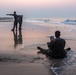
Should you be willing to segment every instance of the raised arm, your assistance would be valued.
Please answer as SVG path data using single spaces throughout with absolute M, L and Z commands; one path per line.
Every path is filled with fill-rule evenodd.
M 5 14 L 7 15 L 14 16 L 14 14 Z

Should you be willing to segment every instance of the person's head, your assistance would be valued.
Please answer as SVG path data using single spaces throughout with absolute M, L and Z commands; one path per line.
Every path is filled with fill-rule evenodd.
M 54 38 L 54 36 L 52 36 L 51 35 L 50 40 L 53 40 Z
M 14 14 L 16 14 L 16 11 L 14 11 Z
M 55 33 L 55 37 L 58 38 L 60 37 L 60 31 L 56 31 Z

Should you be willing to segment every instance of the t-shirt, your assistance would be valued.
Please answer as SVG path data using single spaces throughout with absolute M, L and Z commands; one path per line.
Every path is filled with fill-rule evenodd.
M 60 38 L 57 38 L 51 41 L 51 47 L 50 47 L 52 55 L 56 57 L 64 57 L 66 54 L 64 48 L 66 43 L 64 39 Z

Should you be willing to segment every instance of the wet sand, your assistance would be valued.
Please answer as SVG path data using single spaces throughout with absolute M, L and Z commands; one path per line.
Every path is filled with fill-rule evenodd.
M 66 47 L 64 48 L 70 47 L 73 49 L 71 50 L 76 50 L 75 43 L 76 45 L 76 39 L 75 41 L 76 35 L 76 27 L 72 26 L 74 25 L 67 26 L 69 25 L 63 26 L 65 25 L 53 25 L 55 24 L 48 26 L 50 25 L 46 26 L 49 23 L 33 23 L 27 22 L 29 23 L 23 23 L 23 26 L 21 34 L 22 35 L 21 40 L 22 38 L 22 42 L 19 42 L 19 39 L 18 40 L 16 39 L 20 37 L 19 36 L 19 31 L 15 32 L 16 36 L 15 36 L 13 32 L 11 32 L 11 30 L 13 23 L 8 22 L 6 23 L 0 23 L 0 75 L 25 75 L 25 74 L 29 75 L 33 74 L 31 75 L 54 75 L 54 73 L 50 70 L 49 69 L 51 68 L 47 68 L 47 67 L 44 63 L 47 59 L 48 58 L 44 55 L 40 54 L 38 54 L 37 46 L 39 46 L 43 47 L 47 49 L 46 43 L 49 41 L 49 36 L 54 36 L 54 32 L 57 30 L 60 30 L 62 34 L 61 37 L 63 37 L 66 41 Z M 67 74 L 64 70 L 64 74 L 66 75 Z M 41 24 L 40 26 L 38 25 Z
M 45 66 L 39 63 L 40 64 L 37 63 L 32 64 L 34 63 L 30 64 L 26 63 L 28 64 L 22 63 L 7 63 L 9 62 L 5 63 L 1 62 L 3 63 L 0 63 L 0 75 L 50 75 L 50 72 L 44 67 Z M 52 75 L 52 74 L 51 73 L 51 75 Z
M 19 38 L 19 31 L 16 32 L 18 33 L 14 32 L 16 33 L 11 32 L 11 30 L 13 23 L 11 22 L 2 23 L 1 21 L 0 26 L 1 26 L 0 33 L 0 75 L 53 75 L 52 71 L 50 71 L 44 66 L 43 61 L 45 58 L 45 56 L 42 57 L 42 58 L 38 55 L 37 54 L 38 51 L 36 47 L 38 46 L 36 45 L 39 45 L 39 40 L 42 40 L 40 41 L 42 44 L 45 45 L 43 44 L 46 41 L 43 40 L 47 38 L 42 39 L 44 38 L 43 37 L 47 34 L 45 33 L 44 32 L 41 28 L 41 31 L 35 29 L 34 31 L 34 28 L 37 28 L 35 25 L 35 27 L 32 25 L 34 27 L 30 27 L 31 25 L 30 23 L 24 24 L 22 24 L 26 26 L 23 26 L 23 29 L 21 33 L 22 38 L 21 36 L 22 41 L 20 43 L 19 40 L 16 39 Z M 47 29 L 46 27 L 43 28 Z M 41 42 L 41 41 L 45 41 L 44 42 Z M 41 26 L 37 26 L 39 27 Z

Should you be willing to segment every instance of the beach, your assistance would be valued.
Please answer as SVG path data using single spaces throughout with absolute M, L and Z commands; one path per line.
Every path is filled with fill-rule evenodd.
M 34 75 L 70 75 L 68 74 L 73 75 L 69 72 L 73 72 L 74 74 L 75 75 L 75 69 L 76 69 L 74 65 L 76 65 L 76 45 L 75 47 L 76 41 L 76 26 L 72 24 L 65 24 L 61 22 L 65 20 L 66 19 L 49 19 L 51 20 L 43 19 L 35 19 L 31 20 L 25 20 L 23 23 L 21 32 L 20 33 L 18 29 L 17 32 L 12 32 L 11 30 L 13 26 L 13 22 L 0 22 L 0 75 L 31 75 L 31 74 Z M 47 45 L 46 43 L 50 41 L 50 36 L 54 36 L 54 34 L 56 30 L 60 30 L 61 32 L 61 37 L 65 39 L 66 40 L 66 44 L 65 48 L 70 47 L 71 49 L 72 50 L 68 52 L 67 57 L 68 58 L 61 59 L 55 60 L 57 59 L 50 59 L 44 55 L 39 53 L 39 49 L 38 51 L 37 46 L 41 46 L 43 48 L 47 49 Z M 72 71 L 71 69 L 72 67 Z

